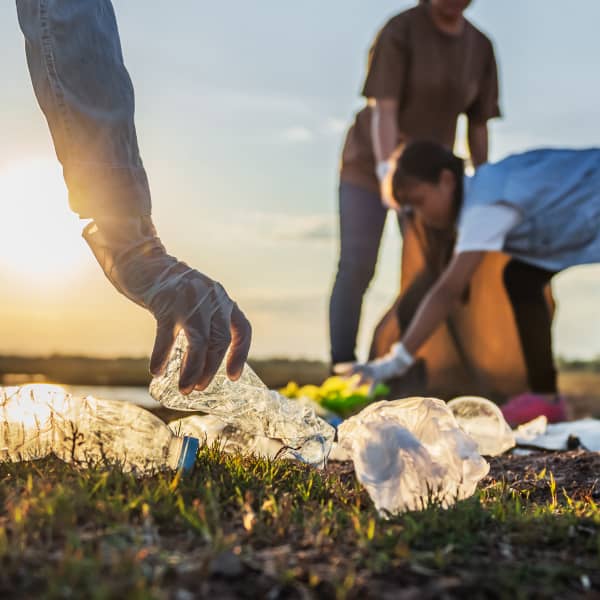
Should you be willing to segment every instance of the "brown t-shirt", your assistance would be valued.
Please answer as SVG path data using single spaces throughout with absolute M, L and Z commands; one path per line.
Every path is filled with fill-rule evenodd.
M 470 122 L 481 123 L 499 116 L 497 68 L 492 44 L 487 37 L 467 21 L 461 35 L 449 35 L 439 30 L 434 24 L 427 5 L 419 5 L 392 18 L 379 33 L 370 52 L 368 71 L 362 94 L 367 98 L 397 98 L 399 102 L 398 124 L 399 128 L 398 144 L 420 139 L 438 141 L 451 149 L 454 145 L 458 115 L 466 114 Z M 371 136 L 371 108 L 368 106 L 358 113 L 354 124 L 348 133 L 342 156 L 341 179 L 375 191 L 379 189 L 375 168 L 375 161 Z

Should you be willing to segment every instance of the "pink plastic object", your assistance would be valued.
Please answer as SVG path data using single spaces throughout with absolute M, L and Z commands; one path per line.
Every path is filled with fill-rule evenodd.
M 507 422 L 513 427 L 529 422 L 540 416 L 545 416 L 549 423 L 555 423 L 567 420 L 567 411 L 566 400 L 564 396 L 559 396 L 556 401 L 548 400 L 546 396 L 530 393 L 526 393 L 512 398 L 504 405 L 501 408 L 502 413 Z

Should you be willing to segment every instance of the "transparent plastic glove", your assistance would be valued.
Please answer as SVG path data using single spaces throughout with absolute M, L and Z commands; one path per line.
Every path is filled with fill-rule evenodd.
M 157 322 L 157 332 L 150 364 L 151 373 L 156 376 L 163 372 L 178 332 L 183 329 L 188 341 L 188 348 L 183 361 L 179 382 L 179 389 L 185 393 L 206 388 L 216 373 L 230 347 L 227 363 L 227 375 L 233 380 L 240 378 L 251 342 L 251 326 L 239 308 L 229 297 L 221 285 L 168 254 L 159 239 L 150 217 L 136 217 L 127 219 L 119 218 L 97 219 L 85 228 L 83 235 L 109 280 L 123 295 L 152 312 Z
M 382 382 L 404 375 L 415 362 L 414 357 L 409 353 L 401 342 L 393 345 L 389 353 L 383 357 L 376 359 L 365 364 L 336 365 L 334 369 L 337 373 L 347 376 L 360 375 L 360 385 L 369 382 L 374 386 Z

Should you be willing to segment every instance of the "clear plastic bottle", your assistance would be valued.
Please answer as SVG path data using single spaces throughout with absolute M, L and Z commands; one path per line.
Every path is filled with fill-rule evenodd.
M 516 442 L 514 433 L 505 420 L 501 411 L 498 406 L 485 398 L 473 396 L 463 396 L 451 400 L 447 405 L 452 412 L 462 430 L 477 443 L 480 454 L 487 456 L 498 456 L 515 446 Z
M 194 464 L 199 442 L 194 438 L 176 437 L 160 419 L 138 406 L 124 402 L 101 400 L 91 397 L 83 399 L 74 397 L 58 386 L 42 385 L 30 385 L 22 387 L 0 388 L 0 460 L 9 461 L 32 460 L 40 459 L 52 453 L 64 461 L 82 466 L 90 466 L 107 462 L 120 464 L 125 471 L 142 474 L 166 468 L 189 470 Z
M 202 415 L 194 414 L 187 417 L 170 422 L 168 426 L 176 435 L 183 435 L 197 438 L 203 443 L 211 447 L 217 441 L 222 451 L 230 453 L 253 454 L 260 457 L 274 459 L 278 457 L 284 448 L 279 440 L 243 433 L 227 424 L 221 419 L 213 415 Z
M 153 380 L 149 388 L 152 397 L 167 408 L 185 411 L 203 412 L 216 416 L 235 429 L 243 433 L 279 440 L 286 447 L 282 455 L 294 458 L 312 465 L 323 465 L 329 455 L 335 434 L 335 429 L 316 415 L 314 410 L 267 388 L 247 364 L 240 380 L 233 382 L 227 377 L 224 363 L 206 390 L 192 392 L 188 397 L 179 392 L 178 383 L 182 361 L 187 347 L 187 340 L 182 332 L 178 337 L 167 366 L 163 375 Z

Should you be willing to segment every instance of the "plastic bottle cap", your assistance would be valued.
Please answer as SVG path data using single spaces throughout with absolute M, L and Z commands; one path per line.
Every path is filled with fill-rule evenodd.
M 192 469 L 195 463 L 197 454 L 199 447 L 199 440 L 193 437 L 184 436 L 183 439 L 182 449 L 178 463 L 178 469 L 188 472 Z

